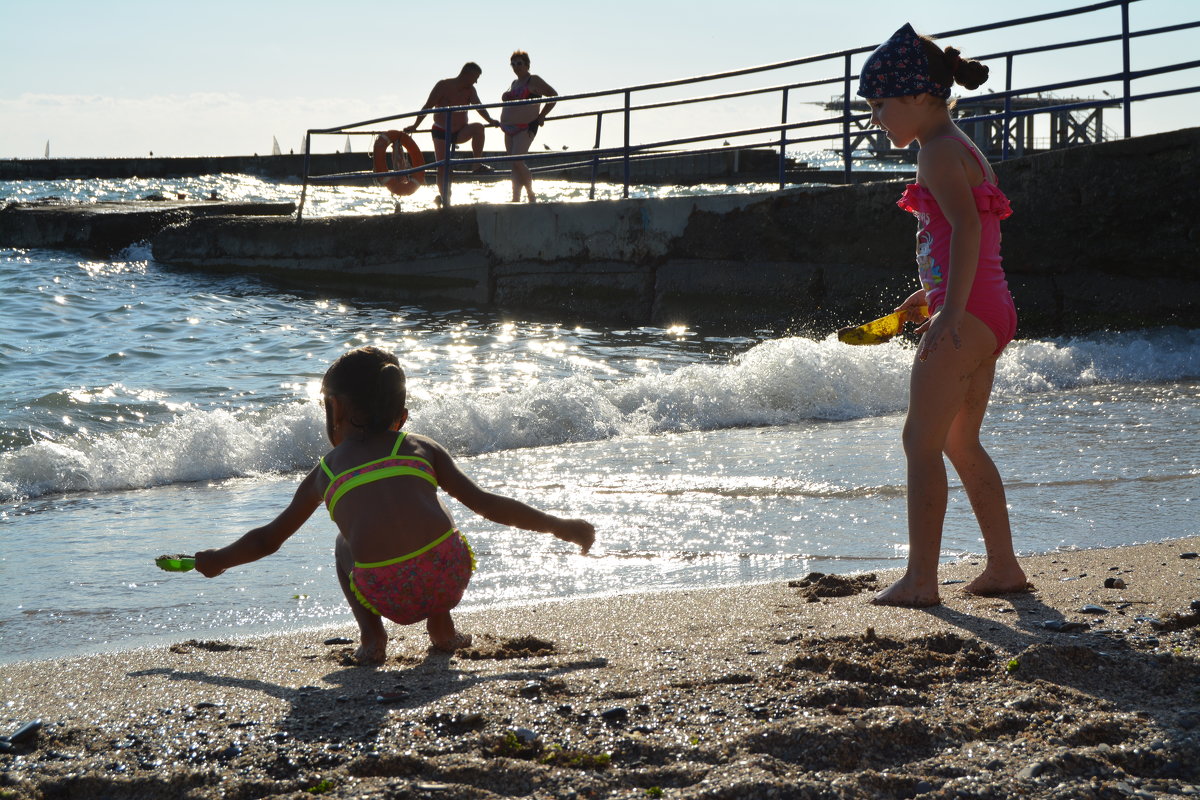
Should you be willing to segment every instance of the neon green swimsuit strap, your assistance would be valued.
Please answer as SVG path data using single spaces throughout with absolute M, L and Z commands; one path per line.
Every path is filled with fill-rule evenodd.
M 363 485 L 387 478 L 405 476 L 419 477 L 427 481 L 436 489 L 437 481 L 432 464 L 426 459 L 414 455 L 410 456 L 398 454 L 399 447 L 407 436 L 401 432 L 389 455 L 344 471 L 333 477 L 325 491 L 324 497 L 329 514 L 333 518 L 335 507 L 342 496 L 353 489 Z
M 400 432 L 392 449 L 389 457 L 396 457 L 399 449 L 406 437 L 407 432 Z M 319 464 L 332 483 L 337 477 L 325 462 L 324 457 L 320 457 Z

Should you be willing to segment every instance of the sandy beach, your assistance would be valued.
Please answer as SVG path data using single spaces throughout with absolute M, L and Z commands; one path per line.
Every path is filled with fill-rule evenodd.
M 1050 554 L 1024 560 L 1035 591 L 996 598 L 966 597 L 960 584 L 981 568 L 970 561 L 943 568 L 942 606 L 924 610 L 874 608 L 867 599 L 893 575 L 812 578 L 785 584 L 624 596 L 461 614 L 459 627 L 474 634 L 473 648 L 453 655 L 430 654 L 422 627 L 395 628 L 387 663 L 376 670 L 348 665 L 353 628 L 329 628 L 267 638 L 183 642 L 167 647 L 5 666 L 0 752 L 0 798 L 491 798 L 770 798 L 1041 798 L 1200 797 L 1200 536 L 1157 544 Z

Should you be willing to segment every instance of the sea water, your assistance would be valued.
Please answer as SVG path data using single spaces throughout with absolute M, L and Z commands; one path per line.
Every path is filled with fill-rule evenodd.
M 214 578 L 157 571 L 155 556 L 222 546 L 284 508 L 301 477 L 327 449 L 317 387 L 327 365 L 346 348 L 372 343 L 396 351 L 410 377 L 410 429 L 442 441 L 478 483 L 555 513 L 588 518 L 598 526 L 598 545 L 586 558 L 552 537 L 491 524 L 447 499 L 481 564 L 461 607 L 469 609 L 624 592 L 741 585 L 802 577 L 810 571 L 851 572 L 902 566 L 906 555 L 904 461 L 899 442 L 913 347 L 907 340 L 863 348 L 766 329 L 735 336 L 704 329 L 576 327 L 467 308 L 424 308 L 352 295 L 282 288 L 257 278 L 172 270 L 141 244 L 106 261 L 54 250 L 0 250 L 0 662 L 351 622 L 332 568 L 333 524 L 320 510 L 277 554 Z M 1017 547 L 1022 553 L 1117 545 L 1195 535 L 1200 529 L 1200 331 L 1149 326 L 1143 331 L 1016 341 L 1003 355 L 983 437 L 1005 478 Z M 238 175 L 166 181 L 0 182 L 0 198 L 126 201 L 153 193 L 246 200 L 296 200 L 300 187 Z M 967 502 L 951 471 L 952 489 L 941 553 L 946 560 L 972 557 L 982 546 Z M 313 214 L 391 213 L 393 201 L 374 189 L 321 189 L 310 197 Z M 460 201 L 503 202 L 504 183 L 460 187 Z M 538 182 L 545 199 L 580 199 L 587 187 Z M 685 190 L 641 187 L 646 196 Z

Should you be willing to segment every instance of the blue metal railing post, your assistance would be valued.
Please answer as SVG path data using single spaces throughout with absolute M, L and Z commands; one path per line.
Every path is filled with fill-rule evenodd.
M 443 130 L 445 137 L 443 141 L 444 164 L 442 168 L 443 172 L 439 187 L 441 194 L 443 208 L 449 208 L 450 202 L 452 175 L 451 162 L 455 136 L 452 129 L 452 112 L 446 111 L 445 116 L 445 123 Z
M 605 106 L 568 114 L 557 113 L 556 119 L 595 117 L 595 144 L 592 151 L 575 151 L 564 164 L 560 153 L 530 153 L 520 157 L 553 168 L 576 170 L 591 165 L 590 199 L 595 199 L 600 163 L 606 164 L 606 180 L 613 181 L 612 167 L 620 156 L 623 168 L 623 197 L 631 197 L 632 162 L 689 158 L 694 155 L 727 152 L 728 144 L 717 147 L 715 142 L 736 137 L 746 144 L 735 152 L 735 159 L 749 151 L 765 156 L 765 150 L 780 147 L 777 170 L 781 188 L 797 175 L 788 173 L 787 145 L 840 149 L 845 182 L 853 181 L 857 148 L 879 149 L 881 158 L 905 155 L 888 149 L 884 137 L 871 124 L 853 92 L 857 77 L 851 63 L 873 48 L 860 47 L 761 66 L 555 98 L 560 103 L 605 98 Z M 1200 84 L 1184 72 L 1200 68 L 1200 61 L 1176 60 L 1166 65 L 1133 70 L 1131 52 L 1133 41 L 1157 43 L 1163 34 L 1200 30 L 1200 17 L 1133 31 L 1130 6 L 1140 0 L 1086 0 L 1087 5 L 937 33 L 946 38 L 1101 13 L 1109 25 L 1114 8 L 1121 13 L 1121 30 L 1090 36 L 977 55 L 983 62 L 1006 63 L 1004 89 L 969 99 L 983 108 L 969 120 L 1002 134 L 1001 158 L 1006 159 L 1035 152 L 1035 121 L 1088 109 L 1096 123 L 1096 139 L 1107 133 L 1100 127 L 1100 111 L 1122 106 L 1125 138 L 1132 137 L 1132 103 L 1200 93 Z M 753 127 L 697 131 L 683 118 L 689 134 L 660 139 L 641 131 L 637 148 L 632 145 L 632 114 L 672 107 L 691 107 L 751 96 L 764 98 L 781 91 L 781 117 L 774 125 L 756 115 Z M 322 135 L 377 134 L 379 124 L 416 116 L 444 117 L 447 134 L 455 115 L 490 106 L 484 105 L 426 109 L 336 127 L 308 129 L 304 143 L 303 185 L 296 220 L 303 219 L 308 185 L 359 184 L 423 170 L 415 168 L 374 173 L 365 169 L 333 174 L 312 174 L 323 163 L 312 150 L 313 137 Z M 1121 47 L 1122 61 L 1119 69 L 1110 65 L 1116 49 L 1106 49 L 1104 72 L 1032 85 L 1015 81 L 1015 58 L 1041 53 L 1056 53 L 1099 45 Z M 822 73 L 813 79 L 656 101 L 643 98 L 647 92 L 706 83 L 818 64 Z M 443 158 L 423 168 L 441 167 L 437 185 L 444 205 L 450 204 L 455 141 L 443 139 Z M 1121 83 L 1120 94 L 1086 100 L 1055 96 L 1061 91 L 1086 86 L 1114 86 Z M 623 143 L 601 147 L 604 114 L 623 113 Z M 826 110 L 817 118 L 788 122 L 792 92 L 799 102 L 815 102 Z M 1090 142 L 1093 138 L 1088 125 L 1063 138 L 1061 126 L 1053 129 L 1052 148 Z M 1178 73 L 1174 87 L 1133 92 L 1133 81 L 1143 85 L 1153 76 Z M 809 91 L 821 87 L 821 101 L 814 101 Z M 840 104 L 835 94 L 839 83 L 844 91 Z M 639 92 L 639 106 L 632 105 L 632 93 Z M 837 180 L 835 173 L 823 173 L 817 177 Z M 501 156 L 496 161 L 519 160 L 513 156 Z
M 844 56 L 844 67 L 843 128 L 843 164 L 845 183 L 849 184 L 852 180 L 852 154 L 850 148 L 851 102 L 850 89 L 852 73 L 851 68 L 851 57 L 849 53 Z
M 1011 149 L 1010 142 L 1010 128 L 1012 121 L 1012 98 L 1011 93 L 1012 85 L 1013 57 L 1010 53 L 1006 58 L 1006 76 L 1004 106 L 1004 115 L 1002 125 L 1002 133 L 1003 137 L 1002 144 L 1001 161 L 1009 159 Z
M 591 175 L 591 184 L 589 192 L 589 200 L 595 200 L 595 189 L 597 180 L 599 161 L 599 155 L 594 155 L 592 160 Z M 605 112 L 599 112 L 596 116 L 596 132 L 594 146 L 594 150 L 599 150 L 601 143 L 602 120 Z
M 1130 74 L 1131 68 L 1130 47 L 1129 0 L 1127 0 L 1121 5 L 1122 31 L 1123 79 L 1124 138 L 1129 138 L 1131 134 L 1131 81 Z
M 629 190 L 631 170 L 630 163 L 630 154 L 631 108 L 631 92 L 627 89 L 624 93 L 624 137 L 623 160 L 624 185 L 623 198 L 629 198 Z
M 307 131 L 305 138 L 305 146 L 303 168 L 303 180 L 301 197 L 299 202 L 296 221 L 301 222 L 303 213 L 310 171 L 311 131 Z
M 787 126 L 789 89 L 785 88 L 782 93 L 781 127 L 780 132 L 778 174 L 779 187 L 782 191 L 785 185 L 786 158 L 785 153 L 787 137 Z

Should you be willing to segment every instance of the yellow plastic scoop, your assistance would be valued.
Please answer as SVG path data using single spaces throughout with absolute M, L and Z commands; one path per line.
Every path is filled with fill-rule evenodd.
M 852 345 L 869 345 L 883 343 L 901 333 L 906 322 L 917 322 L 928 316 L 928 306 L 922 306 L 917 310 L 898 311 L 860 326 L 840 329 L 837 334 L 839 341 Z

